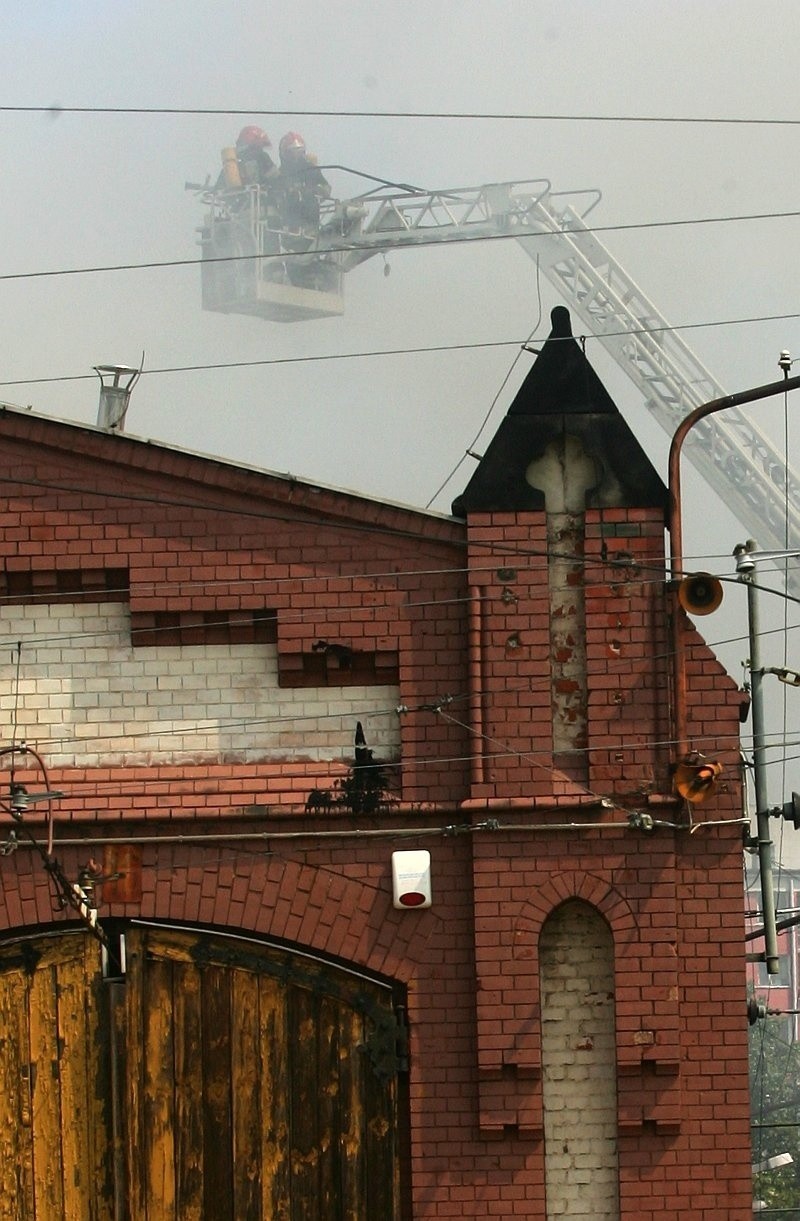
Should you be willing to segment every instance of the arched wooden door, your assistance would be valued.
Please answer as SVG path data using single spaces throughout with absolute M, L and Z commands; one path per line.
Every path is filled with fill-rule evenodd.
M 63 935 L 0 945 L 0 1216 L 5 1221 L 84 1221 L 115 1221 L 113 1207 L 110 1058 L 107 1052 L 107 1024 L 99 1021 L 104 999 L 98 943 L 81 935 Z
M 97 943 L 77 934 L 0 946 L 0 1218 L 18 1221 L 309 1221 L 391 1221 L 399 1217 L 397 1083 L 399 1032 L 390 988 L 337 967 L 282 948 L 202 932 L 135 926 L 125 931 L 126 971 L 123 982 L 102 981 Z

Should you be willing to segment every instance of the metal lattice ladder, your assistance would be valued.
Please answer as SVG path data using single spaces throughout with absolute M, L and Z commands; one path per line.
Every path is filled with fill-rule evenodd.
M 646 408 L 671 437 L 687 413 L 709 400 L 725 397 L 723 388 L 590 229 L 585 218 L 600 198 L 599 192 L 554 193 L 545 179 L 518 184 L 506 183 L 426 193 L 384 192 L 358 200 L 365 219 L 341 241 L 331 240 L 344 272 L 387 248 L 513 236 L 587 328 L 601 343 L 642 394 Z M 761 548 L 778 550 L 800 545 L 800 484 L 773 443 L 736 407 L 699 422 L 688 437 L 684 453 L 714 490 L 758 537 Z M 582 211 L 573 205 L 583 196 L 590 199 Z

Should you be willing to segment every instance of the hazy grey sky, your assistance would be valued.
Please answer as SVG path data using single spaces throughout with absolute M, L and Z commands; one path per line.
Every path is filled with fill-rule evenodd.
M 297 117 L 296 111 L 399 111 L 800 119 L 800 6 L 793 0 L 757 6 L 743 0 L 614 0 L 552 3 L 535 0 L 349 0 L 324 6 L 316 0 L 6 0 L 0 56 L 0 106 L 215 108 L 247 111 L 247 116 L 0 113 L 5 154 L 0 275 L 194 257 L 202 209 L 183 181 L 217 174 L 220 150 L 250 117 L 277 139 L 287 128 L 299 128 L 320 160 L 438 189 L 547 177 L 556 191 L 598 187 L 603 197 L 592 218 L 605 225 L 797 210 L 796 168 L 800 126 L 690 125 L 453 119 Z M 156 368 L 524 339 L 536 325 L 544 337 L 556 298 L 545 282 L 540 319 L 535 267 L 513 242 L 397 252 L 388 279 L 376 258 L 347 277 L 345 317 L 290 326 L 201 312 L 197 267 L 1 281 L 0 302 L 4 357 L 0 381 L 90 375 L 93 364 L 119 362 Z M 514 347 L 144 376 L 136 389 L 126 429 L 132 433 L 366 493 L 423 506 L 468 446 L 514 359 Z M 724 327 L 723 320 L 798 312 L 798 217 L 610 234 L 604 242 L 672 323 L 720 323 L 685 335 L 691 347 L 730 392 L 776 379 L 781 348 L 800 354 L 800 320 Z M 689 471 L 685 477 L 687 552 L 706 557 L 697 566 L 730 573 L 732 548 L 754 530 L 734 520 Z M 96 381 L 0 386 L 0 399 L 70 420 L 96 421 Z M 648 419 L 633 388 L 589 338 L 586 352 L 663 474 L 669 438 Z M 703 625 L 711 642 L 745 630 L 744 600 L 734 588 L 723 616 Z M 783 405 L 777 402 L 755 408 L 760 426 L 784 446 Z M 496 428 L 532 358 L 521 358 L 483 438 Z M 468 462 L 434 506 L 446 512 L 473 468 Z M 364 189 L 359 180 L 331 171 L 334 194 L 344 197 Z M 746 647 L 720 646 L 733 673 Z M 789 446 L 797 451 L 797 397 L 790 411 Z M 769 663 L 781 664 L 785 638 L 776 631 Z M 775 597 L 769 623 L 782 626 L 785 603 Z M 776 802 L 785 779 L 775 770 Z

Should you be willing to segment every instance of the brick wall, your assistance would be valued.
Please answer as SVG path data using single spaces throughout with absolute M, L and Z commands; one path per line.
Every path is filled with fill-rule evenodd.
M 739 694 L 685 619 L 692 745 L 726 764 L 723 783 L 690 827 L 671 789 L 671 598 L 663 585 L 663 525 L 656 510 L 587 510 L 584 522 L 586 751 L 581 774 L 554 761 L 552 607 L 545 512 L 475 514 L 466 525 L 28 416 L 0 413 L 0 475 L 12 490 L 0 512 L 3 640 L 0 703 L 8 743 L 12 720 L 43 748 L 51 786 L 65 793 L 54 806 L 57 852 L 70 878 L 108 841 L 142 839 L 141 900 L 100 904 L 100 916 L 184 922 L 278 938 L 397 981 L 407 992 L 411 1044 L 409 1161 L 403 1168 L 417 1221 L 462 1217 L 545 1217 L 547 1208 L 540 963 L 542 929 L 561 904 L 575 899 L 595 909 L 612 936 L 620 1217 L 627 1219 L 702 1217 L 741 1221 L 750 1214 L 743 925 L 737 748 Z M 363 720 L 375 752 L 400 762 L 400 784 L 390 808 L 365 819 L 304 809 L 309 790 L 342 777 L 355 719 Z M 43 871 L 27 849 L 0 857 L 0 928 L 11 932 L 63 923 Z M 418 845 L 432 850 L 434 905 L 429 911 L 397 912 L 391 906 L 390 851 Z M 110 724 L 127 735 L 125 755 L 89 753 Z M 178 731 L 171 756 L 147 745 L 164 721 Z M 244 722 L 211 746 L 197 722 Z M 648 835 L 628 825 L 635 810 L 664 823 Z M 293 720 L 268 728 L 275 711 L 305 718 L 302 743 Z M 18 780 L 41 782 L 30 760 L 17 758 Z M 47 812 L 35 806 L 25 820 L 42 832 Z
M 415 1221 L 453 1217 L 544 1218 L 546 1205 L 542 1066 L 536 1047 L 540 1023 L 539 949 L 542 926 L 565 899 L 576 898 L 599 910 L 613 932 L 617 1038 L 620 1216 L 627 1219 L 695 1216 L 744 1221 L 750 1207 L 746 1053 L 741 951 L 730 915 L 740 854 L 732 833 L 698 842 L 674 879 L 678 917 L 663 890 L 671 862 L 665 849 L 642 850 L 639 870 L 619 831 L 566 841 L 560 833 L 512 836 L 487 831 L 473 836 L 403 839 L 400 845 L 423 844 L 431 849 L 434 905 L 429 911 L 397 912 L 391 906 L 390 867 L 393 840 L 291 843 L 149 844 L 143 848 L 144 897 L 133 906 L 101 905 L 101 916 L 125 915 L 238 930 L 283 939 L 394 979 L 407 988 L 410 1052 L 411 1157 Z M 1 860 L 0 921 L 5 928 L 46 925 L 55 918 L 47 879 L 26 851 Z M 475 1025 L 474 924 L 494 937 L 494 971 L 481 971 L 482 1019 Z M 490 884 L 474 906 L 468 880 L 472 852 L 495 857 L 494 916 L 488 913 Z M 683 910 L 687 893 L 696 891 L 712 869 L 723 888 L 722 911 L 712 895 Z M 487 1068 L 480 1054 L 511 1036 L 515 1042 L 496 1073 Z M 66 846 L 58 852 L 69 875 L 75 877 L 89 850 Z M 231 833 L 281 826 L 227 822 Z M 291 829 L 320 829 L 323 824 L 295 816 Z

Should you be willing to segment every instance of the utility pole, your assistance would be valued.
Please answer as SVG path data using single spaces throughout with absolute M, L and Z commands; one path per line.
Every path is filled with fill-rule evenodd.
M 736 568 L 740 580 L 747 588 L 750 681 L 753 730 L 753 770 L 756 808 L 757 836 L 764 931 L 765 959 L 768 975 L 779 974 L 779 961 L 772 863 L 772 843 L 770 835 L 770 814 L 767 797 L 764 714 L 762 684 L 764 673 L 760 657 L 760 629 L 757 590 L 755 580 L 756 562 L 752 553 L 757 550 L 757 544 L 751 539 L 735 548 Z
M 734 552 L 740 577 L 748 585 L 748 606 L 752 708 L 754 732 L 754 772 L 757 812 L 758 845 L 764 918 L 765 958 L 768 975 L 778 975 L 779 969 L 769 816 L 766 794 L 764 728 L 761 683 L 763 672 L 760 661 L 758 615 L 755 586 L 753 578 L 756 544 L 751 540 L 746 544 L 737 547 Z M 800 388 L 800 376 L 789 377 L 788 373 L 792 363 L 788 352 L 782 352 L 778 363 L 784 374 L 783 380 L 706 402 L 693 410 L 680 423 L 673 436 L 668 459 L 669 503 L 668 521 L 670 536 L 672 577 L 679 580 L 683 575 L 683 553 L 680 460 L 683 443 L 691 429 L 702 419 L 731 407 L 762 400 Z M 675 741 L 680 756 L 687 748 L 687 703 L 684 637 L 676 618 L 673 639 L 675 707 Z

